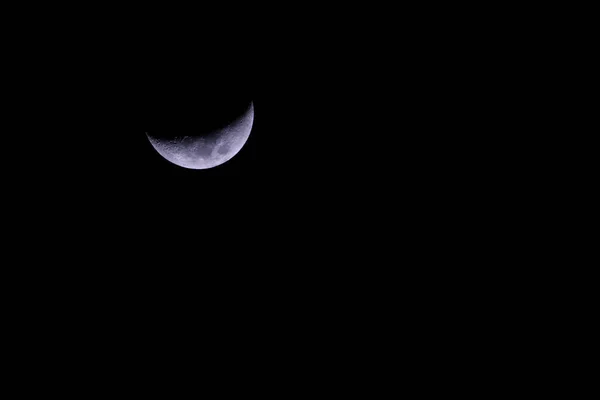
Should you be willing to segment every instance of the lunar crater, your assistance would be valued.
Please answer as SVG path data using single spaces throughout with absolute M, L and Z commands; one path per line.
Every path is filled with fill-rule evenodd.
M 215 130 L 207 134 L 201 135 L 185 134 L 168 138 L 148 132 L 147 135 L 151 143 L 160 155 L 169 161 L 184 168 L 195 169 L 208 169 L 222 164 L 228 161 L 238 153 L 247 141 L 252 128 L 254 117 L 253 103 L 251 102 L 245 112 L 223 128 Z

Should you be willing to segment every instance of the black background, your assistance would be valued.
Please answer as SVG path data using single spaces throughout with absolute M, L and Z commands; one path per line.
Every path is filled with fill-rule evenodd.
M 486 102 L 476 93 L 467 93 L 451 67 L 455 63 L 469 75 L 485 61 L 464 65 L 443 29 L 433 29 L 410 13 L 360 9 L 296 6 L 238 9 L 227 3 L 225 10 L 148 8 L 60 9 L 55 4 L 3 15 L 10 23 L 3 50 L 2 113 L 3 286 L 8 308 L 27 322 L 37 323 L 29 343 L 40 344 L 39 337 L 53 331 L 69 340 L 76 336 L 87 342 L 86 332 L 105 332 L 123 345 L 153 358 L 155 345 L 139 345 L 154 333 L 176 332 L 178 340 L 157 343 L 189 343 L 179 335 L 188 332 L 200 346 L 226 340 L 226 348 L 258 349 L 248 360 L 263 359 L 262 349 L 275 347 L 280 360 L 290 359 L 286 350 L 297 347 L 313 366 L 327 354 L 339 360 L 357 359 L 357 345 L 367 346 L 369 354 L 389 354 L 374 348 L 396 323 L 429 343 L 439 343 L 438 332 L 456 329 L 456 312 L 468 308 L 451 301 L 464 295 L 466 305 L 479 304 L 484 296 L 461 290 L 468 285 L 484 292 L 505 273 L 486 276 L 490 259 L 513 265 L 518 256 L 503 262 L 519 224 L 493 238 L 487 233 L 501 225 L 488 216 L 510 221 L 510 203 L 521 204 L 521 196 L 508 197 L 497 184 L 487 191 L 482 183 L 493 181 L 487 172 L 465 154 L 487 159 L 496 143 L 480 139 L 494 131 L 497 120 L 485 117 Z M 246 146 L 229 162 L 211 170 L 191 171 L 170 164 L 155 152 L 144 133 L 151 130 L 194 129 L 206 116 L 250 99 L 255 103 L 254 127 Z M 78 327 L 65 336 L 61 317 Z M 431 10 L 425 10 L 423 20 L 431 21 Z M 472 128 L 478 135 L 462 134 Z M 441 323 L 428 330 L 430 321 Z M 207 333 L 218 340 L 202 339 Z
M 338 342 L 350 332 L 373 331 L 380 338 L 377 323 L 395 323 L 409 311 L 427 321 L 432 313 L 419 313 L 424 304 L 456 296 L 453 280 L 468 282 L 473 274 L 452 267 L 465 259 L 479 263 L 477 251 L 486 247 L 486 211 L 474 211 L 497 193 L 479 190 L 480 180 L 472 180 L 464 191 L 464 171 L 473 167 L 463 155 L 474 145 L 462 133 L 479 120 L 460 118 L 462 112 L 474 112 L 461 104 L 460 90 L 450 87 L 452 58 L 425 44 L 430 28 L 406 21 L 411 15 L 386 21 L 380 9 L 372 19 L 362 8 L 349 16 L 342 10 L 290 7 L 284 10 L 171 10 L 160 9 L 148 15 L 148 5 L 136 10 L 96 10 L 52 19 L 37 7 L 39 26 L 30 12 L 23 14 L 27 21 L 10 32 L 5 60 L 3 126 L 4 249 L 8 249 L 6 274 L 19 274 L 23 279 L 2 279 L 20 295 L 12 297 L 14 305 L 34 301 L 34 307 L 55 319 L 56 310 L 73 310 L 93 321 L 90 330 L 97 331 L 97 314 L 124 326 L 145 326 L 141 336 L 164 330 L 197 332 L 198 327 L 234 344 L 256 332 L 267 340 L 299 331 L 301 341 L 310 336 L 320 341 L 328 327 L 351 321 L 324 344 Z M 187 170 L 168 163 L 152 147 L 145 135 L 149 130 L 194 130 L 209 117 L 249 100 L 255 103 L 254 127 L 244 148 L 231 161 L 210 170 Z M 465 208 L 476 217 L 476 224 L 465 224 Z M 342 351 L 353 358 L 351 342 Z M 476 178 L 489 179 L 483 171 Z
M 6 129 L 16 132 L 9 138 L 8 179 L 20 188 L 13 197 L 21 205 L 26 204 L 41 238 L 63 237 L 72 247 L 101 258 L 104 264 L 112 264 L 115 254 L 124 253 L 130 264 L 168 265 L 193 271 L 197 265 L 215 266 L 226 262 L 243 271 L 249 264 L 270 265 L 296 264 L 317 269 L 317 264 L 344 265 L 336 258 L 371 259 L 381 253 L 371 249 L 365 236 L 383 235 L 377 246 L 388 247 L 388 240 L 402 240 L 386 233 L 399 227 L 393 221 L 400 217 L 405 227 L 424 215 L 420 211 L 436 196 L 423 195 L 433 183 L 424 177 L 433 169 L 430 154 L 436 151 L 431 128 L 432 118 L 423 106 L 431 91 L 426 66 L 414 54 L 415 42 L 405 38 L 395 43 L 394 26 L 369 19 L 327 10 L 288 10 L 279 15 L 253 7 L 246 10 L 122 10 L 107 17 L 100 12 L 83 14 L 66 22 L 45 22 L 48 29 L 14 30 L 11 39 L 11 71 L 5 83 L 11 88 Z M 210 170 L 187 170 L 168 163 L 151 146 L 144 132 L 194 129 L 202 125 L 203 118 L 250 100 L 255 104 L 254 127 L 246 145 L 231 161 Z M 419 232 L 402 231 L 401 237 L 418 237 Z M 37 18 L 45 19 L 41 9 Z

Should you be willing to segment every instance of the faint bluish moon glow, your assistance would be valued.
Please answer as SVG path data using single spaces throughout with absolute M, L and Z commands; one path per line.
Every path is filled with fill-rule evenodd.
M 181 136 L 174 136 L 166 139 L 158 135 L 153 135 L 151 131 L 146 133 L 151 144 L 162 157 L 174 164 L 189 169 L 206 169 L 215 167 L 228 161 L 240 151 L 248 139 L 253 125 L 254 115 L 253 103 L 251 102 L 246 111 L 240 116 L 223 128 L 214 131 L 206 135 L 196 135 L 192 132 L 186 133 L 182 132 Z

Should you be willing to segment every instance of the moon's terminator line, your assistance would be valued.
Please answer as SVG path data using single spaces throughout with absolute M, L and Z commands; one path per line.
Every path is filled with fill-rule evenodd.
M 154 148 L 167 160 L 181 167 L 192 169 L 208 169 L 222 164 L 228 161 L 238 153 L 247 141 L 252 128 L 254 116 L 253 102 L 251 102 L 244 113 L 225 127 L 214 131 L 206 135 L 196 135 L 192 134 L 181 136 L 176 136 L 166 139 L 148 132 L 147 135 Z

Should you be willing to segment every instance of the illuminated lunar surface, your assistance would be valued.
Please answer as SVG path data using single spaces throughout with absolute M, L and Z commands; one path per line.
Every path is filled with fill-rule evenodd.
M 191 132 L 183 133 L 179 136 L 174 136 L 167 138 L 147 132 L 147 135 L 151 143 L 158 153 L 167 160 L 179 166 L 190 169 L 206 169 L 215 167 L 228 161 L 240 151 L 248 139 L 252 128 L 254 116 L 253 102 L 243 114 L 221 129 L 215 130 L 207 134 L 197 135 Z

